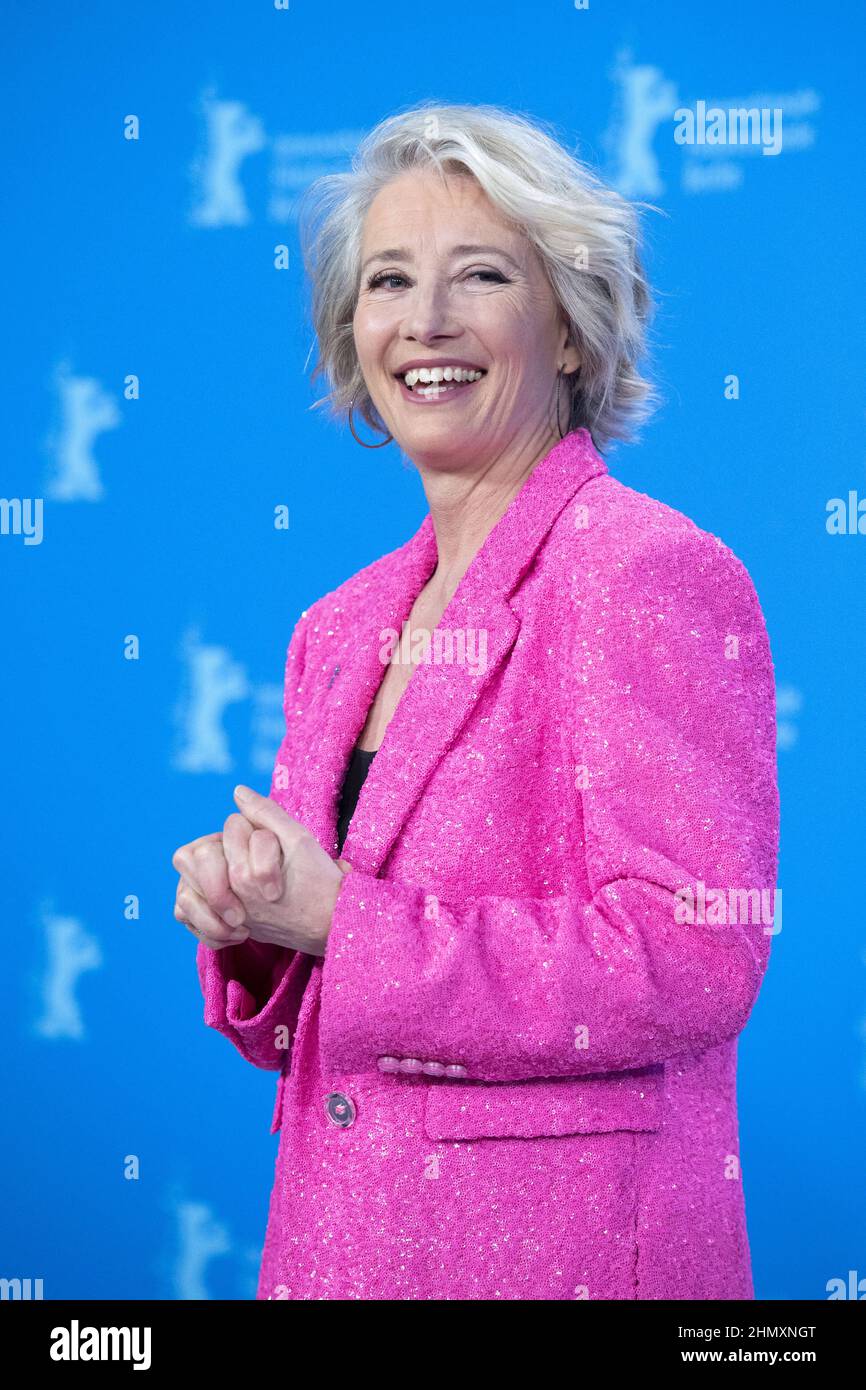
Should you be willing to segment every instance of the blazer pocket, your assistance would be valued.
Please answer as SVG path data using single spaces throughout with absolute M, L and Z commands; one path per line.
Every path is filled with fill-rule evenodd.
M 426 1136 L 432 1139 L 528 1138 L 617 1131 L 653 1131 L 661 1128 L 664 1091 L 664 1064 L 658 1064 L 648 1068 L 589 1076 L 493 1083 L 430 1081 L 426 1098 L 424 1124 Z

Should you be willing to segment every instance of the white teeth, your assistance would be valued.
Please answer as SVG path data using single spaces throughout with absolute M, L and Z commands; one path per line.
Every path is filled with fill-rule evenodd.
M 438 384 L 444 381 L 462 383 L 468 383 L 479 379 L 484 373 L 479 370 L 466 369 L 461 367 L 446 366 L 442 367 L 412 369 L 405 374 L 405 383 L 410 389 L 415 387 L 417 383 L 428 384 Z

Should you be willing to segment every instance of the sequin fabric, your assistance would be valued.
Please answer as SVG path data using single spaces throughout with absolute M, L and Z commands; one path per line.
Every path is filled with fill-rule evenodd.
M 256 1297 L 263 1299 L 527 1300 L 753 1298 L 737 1120 L 736 1049 L 766 969 L 774 927 L 754 902 L 775 889 L 779 826 L 773 665 L 760 605 L 745 567 L 722 542 L 673 509 L 618 482 L 581 429 L 557 444 L 538 464 L 474 558 L 440 623 L 443 631 L 486 633 L 485 659 L 421 662 L 403 694 L 360 795 L 342 853 L 355 867 L 342 883 L 324 959 L 248 943 L 219 952 L 197 949 L 206 1018 L 253 1065 L 279 1072 L 272 1131 L 281 1134 Z M 413 538 L 313 604 L 298 620 L 285 663 L 285 734 L 269 794 L 335 855 L 337 800 L 348 760 L 383 672 L 382 631 L 400 628 L 437 560 L 429 514 Z

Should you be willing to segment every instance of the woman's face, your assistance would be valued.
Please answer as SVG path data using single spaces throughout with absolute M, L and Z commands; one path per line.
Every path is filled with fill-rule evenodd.
M 558 367 L 572 372 L 580 362 L 534 246 L 494 207 L 474 180 L 456 174 L 444 181 L 433 171 L 401 174 L 380 191 L 370 208 L 363 227 L 360 291 L 353 322 L 356 348 L 367 387 L 381 418 L 404 451 L 417 463 L 443 468 L 465 460 L 480 466 L 509 451 L 547 447 L 558 439 L 555 390 Z M 484 374 L 476 381 L 405 384 L 401 377 L 411 364 L 478 369 Z

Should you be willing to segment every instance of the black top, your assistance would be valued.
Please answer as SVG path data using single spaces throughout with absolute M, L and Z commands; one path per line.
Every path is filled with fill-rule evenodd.
M 364 750 L 356 746 L 353 750 L 344 780 L 341 793 L 337 826 L 338 834 L 338 856 L 342 854 L 342 849 L 361 789 L 365 780 L 371 764 L 377 750 Z

